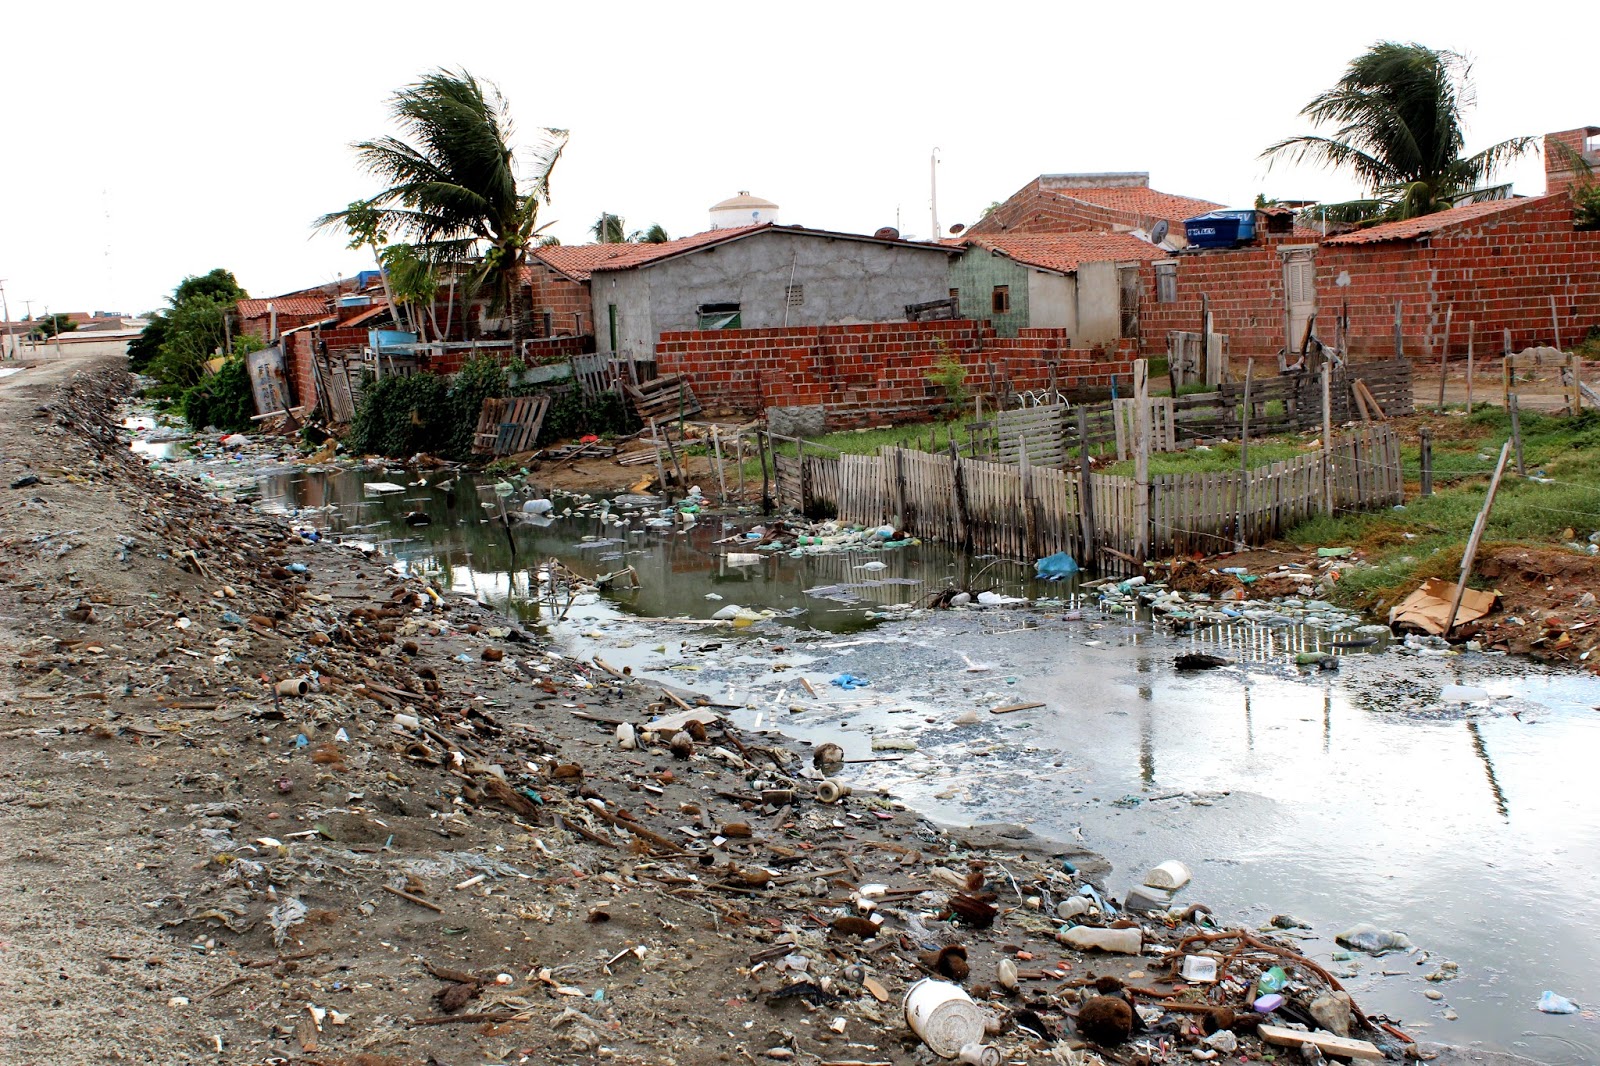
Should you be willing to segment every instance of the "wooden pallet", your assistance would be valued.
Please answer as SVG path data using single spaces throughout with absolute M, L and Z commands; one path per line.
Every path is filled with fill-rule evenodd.
M 488 398 L 484 402 L 474 437 L 473 453 L 501 456 L 532 450 L 537 439 L 550 404 L 549 394 L 541 393 L 533 396 L 506 398 Z
M 689 417 L 699 413 L 702 408 L 687 382 L 681 375 L 669 374 L 636 385 L 624 383 L 624 388 L 640 421 L 648 424 L 653 420 L 663 423 L 683 417 Z

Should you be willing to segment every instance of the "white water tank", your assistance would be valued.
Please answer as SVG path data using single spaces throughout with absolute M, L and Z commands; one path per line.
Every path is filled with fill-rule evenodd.
M 778 205 L 762 198 L 753 196 L 747 191 L 740 191 L 737 195 L 713 205 L 710 209 L 710 227 L 712 230 L 778 222 Z

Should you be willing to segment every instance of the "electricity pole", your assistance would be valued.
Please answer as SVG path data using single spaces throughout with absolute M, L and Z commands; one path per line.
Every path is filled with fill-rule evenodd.
M 4 290 L 5 279 L 0 279 L 0 316 L 5 324 L 5 337 L 0 339 L 0 358 L 13 358 L 17 357 L 16 344 L 9 316 L 9 312 Z
M 941 236 L 939 227 L 937 211 L 937 170 L 939 149 L 935 147 L 930 156 L 930 207 L 932 231 L 929 241 L 938 242 Z

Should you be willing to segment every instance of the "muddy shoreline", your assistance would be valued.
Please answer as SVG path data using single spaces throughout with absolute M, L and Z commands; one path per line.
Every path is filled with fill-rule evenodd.
M 9 854 L 0 883 L 20 905 L 4 920 L 6 984 L 17 1008 L 0 1029 L 0 1059 L 30 1063 L 44 1046 L 82 1061 L 227 1061 L 383 1063 L 485 1061 L 709 1062 L 792 1057 L 807 1061 L 927 1061 L 897 1013 L 901 990 L 924 973 L 927 934 L 966 948 L 972 987 L 993 984 L 998 962 L 1019 947 L 1071 967 L 986 1004 L 1003 1018 L 1032 1003 L 1055 1035 L 1074 1041 L 1059 993 L 1067 975 L 1144 973 L 1150 957 L 1083 956 L 1054 944 L 1044 905 L 1077 887 L 1050 842 L 936 828 L 887 796 L 814 804 L 793 747 L 713 724 L 681 760 L 662 745 L 619 749 L 615 725 L 678 710 L 648 686 L 564 657 L 477 604 L 396 575 L 379 559 L 318 544 L 157 472 L 127 454 L 105 410 L 124 379 L 106 364 L 61 396 L 65 373 L 7 390 L 7 482 L 31 473 L 41 482 L 12 492 L 1 595 L 9 696 L 0 705 Z M 937 911 L 935 868 L 970 877 L 1002 912 L 992 929 L 889 918 L 890 936 L 840 932 L 834 917 L 860 911 L 861 888 L 876 881 Z M 996 1038 L 1009 1058 L 1040 1054 L 1035 1040 L 1013 1027 Z M 278 680 L 314 677 L 308 696 L 273 697 Z M 816 1010 L 779 992 L 810 980 L 821 994 Z M 762 783 L 803 793 L 781 807 L 759 802 Z M 1174 943 L 1193 927 L 1149 928 L 1149 943 Z M 875 977 L 885 998 L 852 979 L 854 965 Z M 1182 1033 L 1171 1033 L 1172 1056 L 1186 1055 Z M 807 959 L 780 976 L 778 959 Z

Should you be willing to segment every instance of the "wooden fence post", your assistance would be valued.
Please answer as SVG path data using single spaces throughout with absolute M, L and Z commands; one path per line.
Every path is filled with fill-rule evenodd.
M 1135 530 L 1134 555 L 1141 568 L 1146 560 L 1150 544 L 1150 519 L 1149 472 L 1150 438 L 1148 382 L 1148 361 L 1139 358 L 1133 365 L 1135 408 L 1136 463 L 1135 482 Z
M 1019 438 L 1019 476 L 1022 499 L 1024 541 L 1028 552 L 1036 559 L 1040 557 L 1037 522 L 1034 507 L 1031 472 L 1031 467 L 1028 457 L 1026 435 Z
M 1251 411 L 1253 376 L 1253 359 L 1248 359 L 1241 417 L 1241 438 L 1240 442 L 1241 464 L 1241 487 L 1236 529 L 1236 548 L 1241 551 L 1246 545 L 1245 527 L 1247 490 L 1249 477 L 1248 457 L 1249 421 Z
M 1554 346 L 1557 350 L 1561 350 L 1561 337 L 1560 333 L 1556 299 L 1555 295 L 1551 294 L 1549 298 L 1552 322 L 1552 326 Z
M 1506 463 L 1511 445 L 1509 441 L 1503 446 L 1482 508 L 1475 521 L 1462 562 L 1457 589 L 1447 620 L 1443 635 L 1446 639 L 1454 625 L 1464 593 L 1466 582 L 1469 576 Z
M 1088 425 L 1087 412 L 1081 404 L 1077 409 L 1077 415 L 1080 450 L 1079 496 L 1080 519 L 1082 528 L 1082 557 L 1079 561 L 1083 566 L 1093 566 L 1096 556 L 1094 514 L 1091 478 L 1091 464 L 1088 440 Z
M 770 489 L 767 458 L 771 445 L 770 434 L 758 431 L 756 442 L 762 470 L 762 506 L 764 514 L 770 515 L 773 509 L 773 501 Z M 774 466 L 776 461 L 774 453 Z
M 1394 312 L 1393 335 L 1394 355 L 1397 359 L 1403 357 L 1402 315 L 1403 307 L 1403 301 L 1396 299 L 1394 303 Z
M 958 447 L 953 437 L 948 442 L 951 456 L 953 492 L 956 512 L 958 542 L 963 549 L 971 547 L 972 539 L 967 510 L 965 481 Z
M 1420 466 L 1421 496 L 1425 498 L 1432 496 L 1432 431 L 1425 427 L 1420 430 Z
M 1466 380 L 1466 399 L 1467 413 L 1471 415 L 1473 408 L 1474 349 L 1475 333 L 1475 321 L 1468 321 L 1468 342 Z
M 1449 353 L 1449 340 L 1453 311 L 1453 304 L 1447 306 L 1447 311 L 1443 343 L 1441 351 L 1441 369 L 1438 402 L 1438 410 L 1442 415 L 1444 408 L 1447 370 Z
M 657 469 L 658 479 L 664 495 L 668 490 L 668 484 L 661 453 L 661 442 L 655 419 L 651 418 L 650 423 L 652 441 L 655 447 L 655 464 Z
M 895 496 L 897 511 L 896 524 L 905 529 L 906 518 L 906 487 L 902 449 L 896 448 L 893 451 L 894 463 Z
M 797 468 L 799 500 L 798 509 L 802 515 L 806 515 L 808 510 L 807 505 L 807 494 L 806 471 L 804 448 L 805 442 L 803 438 L 796 438 L 797 450 Z
M 1520 428 L 1519 407 L 1517 393 L 1509 393 L 1507 400 L 1511 431 L 1511 441 L 1514 451 L 1517 473 L 1519 477 L 1526 477 Z
M 1321 377 L 1323 420 L 1323 485 L 1324 511 L 1331 517 L 1334 513 L 1333 482 L 1333 463 L 1330 366 L 1325 362 L 1321 368 Z

